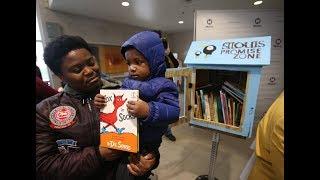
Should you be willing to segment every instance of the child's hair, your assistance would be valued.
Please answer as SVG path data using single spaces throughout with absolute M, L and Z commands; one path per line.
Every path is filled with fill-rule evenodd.
M 56 75 L 60 75 L 61 71 L 60 67 L 62 63 L 62 60 L 70 51 L 83 48 L 87 50 L 91 53 L 92 53 L 92 51 L 89 47 L 89 46 L 85 40 L 78 36 L 75 36 L 63 35 L 58 37 L 52 41 L 45 47 L 44 52 L 44 60 L 46 64 Z

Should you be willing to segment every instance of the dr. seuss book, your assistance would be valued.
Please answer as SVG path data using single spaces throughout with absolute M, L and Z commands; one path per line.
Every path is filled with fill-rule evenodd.
M 139 151 L 139 144 L 138 131 L 137 118 L 129 114 L 126 106 L 128 101 L 135 101 L 138 99 L 139 91 L 137 90 L 100 90 L 100 94 L 105 96 L 106 102 L 106 106 L 100 110 L 100 146 L 115 149 L 136 153 Z

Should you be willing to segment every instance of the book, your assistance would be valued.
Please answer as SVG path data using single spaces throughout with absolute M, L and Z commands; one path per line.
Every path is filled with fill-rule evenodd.
M 199 91 L 196 91 L 197 105 L 197 113 L 196 117 L 202 119 L 203 119 L 202 108 L 202 104 L 200 96 Z
M 214 120 L 215 122 L 219 122 L 218 115 L 218 110 L 217 103 L 218 97 L 216 96 L 214 96 L 213 92 L 212 95 L 213 99 L 214 103 L 213 101 L 214 113 Z
M 199 90 L 200 94 L 200 98 L 202 111 L 203 119 L 207 120 L 206 119 L 207 115 L 206 116 L 205 106 L 206 108 L 205 103 L 205 99 L 203 90 L 201 90 L 203 89 Z
M 205 120 L 211 121 L 210 104 L 209 106 L 209 94 L 204 94 L 205 106 L 205 113 L 206 115 Z
M 233 125 L 236 126 L 236 112 L 235 114 L 236 110 L 235 108 L 236 106 L 235 107 L 236 102 L 232 100 L 231 99 L 232 105 L 232 113 L 233 121 Z
M 222 89 L 226 91 L 224 92 L 226 92 L 236 100 L 241 103 L 243 103 L 243 98 L 240 97 L 235 93 L 231 90 L 225 86 L 223 84 Z
M 216 97 L 217 108 L 218 114 L 218 122 L 220 123 L 224 123 L 223 114 L 222 108 L 221 97 L 222 96 L 218 95 Z
M 139 94 L 139 90 L 100 90 L 100 94 L 105 96 L 106 102 L 106 106 L 100 110 L 99 119 L 100 117 L 100 146 L 130 152 L 137 153 L 139 150 L 139 144 L 138 127 L 137 118 L 129 114 L 126 106 L 128 101 L 137 101 Z
M 236 122 L 236 126 L 238 126 L 239 128 L 241 119 L 242 111 L 242 104 L 238 104 L 237 117 Z
M 225 124 L 228 124 L 228 117 L 227 108 L 227 104 L 225 94 L 221 91 L 220 90 L 220 95 L 221 103 L 223 118 Z
M 233 85 L 230 83 L 226 81 L 225 83 L 224 81 L 224 85 L 231 89 L 236 95 L 242 99 L 244 99 L 245 94 L 244 93 L 243 91 L 242 91 L 234 85 Z
M 214 94 L 211 92 L 209 92 L 208 94 L 209 106 L 210 112 L 210 116 L 211 120 L 210 118 L 211 121 L 216 121 L 214 120 L 215 114 L 216 109 L 214 107 Z

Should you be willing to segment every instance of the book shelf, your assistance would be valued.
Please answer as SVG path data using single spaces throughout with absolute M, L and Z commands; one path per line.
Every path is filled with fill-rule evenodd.
M 194 103 L 194 119 L 198 121 L 203 121 L 208 123 L 215 124 L 218 126 L 233 129 L 238 131 L 243 122 L 242 114 L 244 97 L 244 93 L 246 88 L 247 78 L 247 72 L 218 70 L 196 69 L 196 87 Z M 220 103 L 223 102 L 224 104 Z
M 260 82 L 261 70 L 262 67 L 270 64 L 270 58 L 271 36 L 265 36 L 263 37 L 256 37 L 221 40 L 213 40 L 193 41 L 188 51 L 186 58 L 184 62 L 189 70 L 192 71 L 191 76 L 191 84 L 185 88 L 191 88 L 190 93 L 185 95 L 190 97 L 189 104 L 191 106 L 188 118 L 190 125 L 203 127 L 225 133 L 246 138 L 251 137 L 253 123 Z

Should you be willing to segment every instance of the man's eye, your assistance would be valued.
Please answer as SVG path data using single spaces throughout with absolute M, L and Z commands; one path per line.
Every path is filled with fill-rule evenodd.
M 82 70 L 78 67 L 74 68 L 71 70 L 75 73 L 80 73 L 81 71 Z
M 90 66 L 94 66 L 95 64 L 94 58 L 91 58 L 88 62 L 87 64 Z

